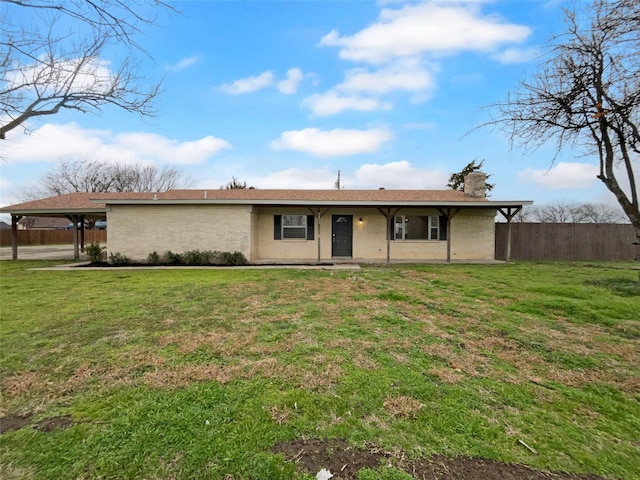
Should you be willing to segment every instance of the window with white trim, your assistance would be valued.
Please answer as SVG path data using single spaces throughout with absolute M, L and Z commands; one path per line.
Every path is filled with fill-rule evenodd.
M 403 215 L 396 215 L 394 221 L 394 240 L 437 240 L 444 239 L 440 229 L 441 221 L 439 216 Z

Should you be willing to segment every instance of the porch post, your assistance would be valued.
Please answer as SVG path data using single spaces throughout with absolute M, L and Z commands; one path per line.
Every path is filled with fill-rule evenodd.
M 446 243 L 447 241 L 446 251 L 447 249 L 446 256 L 446 261 L 448 264 L 451 263 L 451 220 L 459 213 L 460 209 L 456 209 L 448 208 L 444 209 L 438 208 L 438 210 L 442 215 L 446 217 L 447 225 L 447 236 Z
M 317 261 L 319 264 L 321 261 L 321 214 L 319 208 L 316 214 L 317 224 Z
M 387 224 L 386 229 L 387 234 L 386 235 L 386 263 L 389 264 L 390 262 L 390 249 L 392 234 L 392 229 L 391 218 L 395 217 L 395 216 L 400 209 L 395 209 L 387 208 L 385 213 L 381 208 L 376 208 L 385 218 Z
M 12 257 L 13 261 L 18 259 L 18 253 L 17 222 L 23 217 L 20 215 L 15 215 L 11 214 L 11 231 L 12 231 L 11 235 Z
M 507 235 L 506 256 L 505 260 L 508 264 L 511 259 L 512 233 L 512 221 L 515 216 L 522 208 L 522 206 L 517 207 L 507 207 L 505 212 L 502 208 L 498 208 L 498 210 L 503 216 L 507 221 Z
M 321 261 L 321 220 L 324 215 L 328 212 L 329 208 L 324 209 L 324 211 L 320 208 L 315 209 L 315 210 L 308 206 L 309 211 L 313 214 L 317 221 L 317 227 L 316 231 L 317 239 L 317 262 L 320 263 Z

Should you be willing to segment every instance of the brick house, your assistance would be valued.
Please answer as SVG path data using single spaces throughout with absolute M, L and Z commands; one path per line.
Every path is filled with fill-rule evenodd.
M 119 253 L 133 260 L 145 260 L 150 252 L 164 253 L 168 250 L 178 253 L 194 250 L 240 251 L 252 263 L 304 263 L 333 261 L 378 262 L 465 261 L 486 261 L 495 259 L 495 217 L 499 211 L 509 220 L 524 205 L 532 201 L 490 201 L 485 196 L 485 175 L 473 174 L 466 181 L 464 192 L 451 190 L 275 190 L 249 189 L 213 190 L 173 190 L 155 193 L 73 194 L 2 208 L 0 212 L 18 215 L 57 209 L 64 216 L 65 205 L 75 205 L 73 218 L 81 219 L 84 214 L 107 220 L 109 227 L 107 244 L 109 253 Z

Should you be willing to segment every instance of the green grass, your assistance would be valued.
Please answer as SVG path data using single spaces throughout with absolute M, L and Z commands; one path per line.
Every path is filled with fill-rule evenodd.
M 527 263 L 504 265 L 442 265 L 366 267 L 359 271 L 276 269 L 45 271 L 27 270 L 52 264 L 48 262 L 0 262 L 0 370 L 2 391 L 0 415 L 34 414 L 33 422 L 69 414 L 75 423 L 67 429 L 45 432 L 29 427 L 0 435 L 0 478 L 64 478 L 289 479 L 302 478 L 293 465 L 269 451 L 276 443 L 301 438 L 341 438 L 356 446 L 375 445 L 386 450 L 401 449 L 410 458 L 464 455 L 525 464 L 538 469 L 591 473 L 618 479 L 640 478 L 640 293 L 631 264 Z M 360 478 L 407 479 L 401 470 L 362 470 Z M 537 450 L 537 456 L 522 446 L 520 440 Z

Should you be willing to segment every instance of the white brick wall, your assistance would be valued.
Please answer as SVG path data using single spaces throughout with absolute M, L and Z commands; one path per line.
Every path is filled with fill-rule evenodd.
M 385 217 L 374 208 L 332 208 L 324 214 L 319 232 L 316 224 L 314 241 L 300 240 L 274 240 L 273 215 L 292 214 L 310 215 L 308 208 L 268 208 L 264 207 L 209 205 L 113 205 L 108 215 L 109 228 L 107 245 L 109 253 L 120 253 L 134 260 L 146 260 L 148 254 L 154 251 L 162 254 L 168 250 L 178 253 L 193 250 L 241 251 L 248 260 L 297 260 L 316 261 L 318 253 L 318 237 L 320 233 L 321 260 L 330 260 L 332 244 L 332 215 L 344 214 L 353 216 L 353 260 L 385 261 L 387 250 Z M 494 258 L 495 230 L 495 211 L 491 209 L 475 210 L 462 210 L 453 218 L 450 232 L 451 242 L 451 259 L 456 260 L 481 260 Z M 390 241 L 391 260 L 417 261 L 446 258 L 446 241 Z M 436 209 L 404 209 L 398 214 L 425 215 L 439 215 Z
M 113 205 L 107 217 L 109 227 L 107 244 L 109 253 L 119 252 L 133 260 L 146 260 L 148 254 L 155 251 L 161 255 L 169 249 L 176 254 L 191 250 L 241 251 L 249 260 L 251 240 L 250 227 L 251 219 L 250 206 L 178 205 Z

